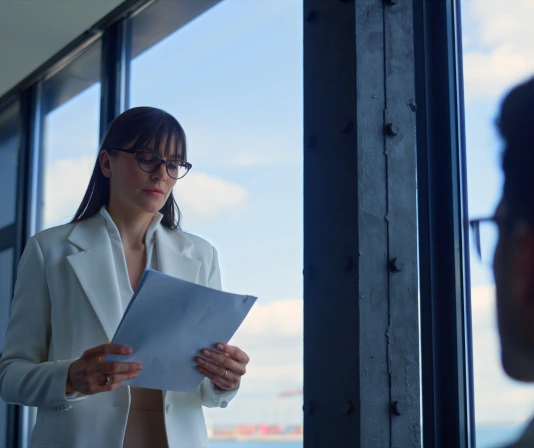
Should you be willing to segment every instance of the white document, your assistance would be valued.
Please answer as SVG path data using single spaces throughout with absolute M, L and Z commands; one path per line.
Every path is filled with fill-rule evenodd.
M 140 362 L 144 365 L 137 378 L 122 382 L 122 384 L 139 387 L 186 392 L 193 392 L 205 377 L 196 370 L 195 356 L 200 355 L 200 350 L 207 348 L 216 351 L 214 345 L 219 342 L 228 343 L 256 301 L 257 297 L 227 293 L 176 278 L 151 269 L 146 269 L 111 342 L 132 347 L 132 355 L 106 355 L 104 362 Z

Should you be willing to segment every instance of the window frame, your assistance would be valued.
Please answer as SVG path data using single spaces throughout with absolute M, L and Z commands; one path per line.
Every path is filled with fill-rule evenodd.
M 463 71 L 461 37 L 461 5 L 459 0 L 414 1 L 416 67 L 417 123 L 419 217 L 421 336 L 422 364 L 422 405 L 424 446 L 466 448 L 475 446 L 475 429 L 470 286 L 469 231 L 467 204 L 467 185 L 463 88 Z

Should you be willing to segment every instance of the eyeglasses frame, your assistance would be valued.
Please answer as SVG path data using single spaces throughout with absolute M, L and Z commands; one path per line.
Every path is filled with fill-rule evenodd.
M 188 162 L 182 161 L 179 162 L 180 166 L 187 168 L 186 172 L 183 176 L 175 178 L 171 176 L 169 172 L 168 167 L 171 162 L 163 159 L 157 154 L 155 152 L 146 150 L 130 150 L 119 148 L 105 148 L 108 150 L 113 151 L 117 151 L 132 154 L 134 154 L 138 163 L 139 168 L 144 172 L 149 173 L 153 173 L 158 170 L 161 165 L 165 163 L 167 173 L 171 178 L 176 180 L 181 179 L 189 172 L 192 167 L 192 164 Z M 149 153 L 153 155 L 161 161 L 153 171 L 146 171 L 142 168 L 140 162 L 139 164 L 139 159 L 138 154 L 143 153 Z

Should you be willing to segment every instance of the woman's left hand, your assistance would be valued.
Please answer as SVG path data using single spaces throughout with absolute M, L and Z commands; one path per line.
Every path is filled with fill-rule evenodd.
M 216 390 L 226 392 L 238 388 L 242 377 L 246 372 L 246 367 L 250 360 L 247 354 L 237 347 L 222 343 L 217 343 L 216 350 L 204 348 L 201 352 L 202 356 L 197 356 L 195 360 L 197 364 L 197 371 L 213 381 Z

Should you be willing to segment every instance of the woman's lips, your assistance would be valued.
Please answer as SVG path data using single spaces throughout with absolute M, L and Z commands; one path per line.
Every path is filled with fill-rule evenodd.
M 149 194 L 156 197 L 160 197 L 163 196 L 164 192 L 162 190 L 156 189 L 153 189 L 149 190 L 143 190 L 145 191 Z

